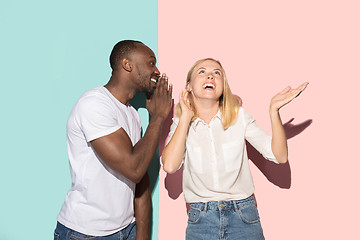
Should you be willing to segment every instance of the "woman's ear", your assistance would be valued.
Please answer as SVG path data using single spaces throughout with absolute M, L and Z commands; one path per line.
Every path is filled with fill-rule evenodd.
M 191 89 L 189 82 L 186 86 L 186 90 L 190 93 L 192 92 L 192 87 Z

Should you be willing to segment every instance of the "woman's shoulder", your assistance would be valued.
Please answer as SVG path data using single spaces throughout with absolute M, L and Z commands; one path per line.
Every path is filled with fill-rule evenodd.
M 237 112 L 238 114 L 236 124 L 240 124 L 246 126 L 248 123 L 253 121 L 253 117 L 246 111 L 244 107 L 240 106 L 240 108 L 239 106 Z
M 250 113 L 243 107 L 241 105 L 238 109 L 238 114 L 240 114 L 250 116 Z
M 244 107 L 240 106 L 237 108 L 237 113 L 239 118 L 239 115 L 243 116 L 248 113 L 246 111 L 244 108 Z

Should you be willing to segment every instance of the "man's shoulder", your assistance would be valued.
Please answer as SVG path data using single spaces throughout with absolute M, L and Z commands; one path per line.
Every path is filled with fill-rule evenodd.
M 109 105 L 111 102 L 111 100 L 109 96 L 107 95 L 102 86 L 100 86 L 89 90 L 82 94 L 76 103 L 75 106 L 80 107 L 88 106 L 91 107 L 95 107 L 101 105 L 99 106 L 106 104 L 104 105 Z
M 101 87 L 98 87 L 91 89 L 82 94 L 75 104 L 73 108 L 72 113 L 70 117 L 73 115 L 82 116 L 82 115 L 86 116 L 90 116 L 94 114 L 96 112 L 100 112 L 113 111 L 114 108 L 111 106 L 111 102 L 108 96 L 102 91 Z
M 85 99 L 104 99 L 108 98 L 108 97 L 105 92 L 103 86 L 99 86 L 85 92 L 80 96 L 79 101 L 81 101 Z

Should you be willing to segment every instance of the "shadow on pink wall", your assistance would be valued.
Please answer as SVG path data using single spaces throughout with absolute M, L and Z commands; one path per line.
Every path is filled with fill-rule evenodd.
M 246 143 L 248 153 L 248 157 L 257 167 L 271 183 L 281 188 L 288 189 L 291 187 L 291 170 L 290 166 L 289 161 L 284 164 L 277 164 L 267 160 L 253 147 L 247 142 Z M 164 181 L 164 185 L 168 192 L 168 196 L 173 199 L 177 199 L 182 192 L 182 180 L 183 166 L 178 171 L 172 174 L 167 174 Z M 310 119 L 298 124 L 293 124 L 294 117 L 287 122 L 283 125 L 286 133 L 287 139 L 293 138 L 302 132 L 312 124 L 312 120 Z M 170 128 L 171 120 L 169 124 L 169 119 L 167 119 L 167 127 L 164 126 L 164 132 L 168 133 Z M 163 136 L 161 143 L 161 150 L 164 148 L 166 136 Z
M 279 187 L 285 189 L 289 189 L 291 186 L 291 170 L 289 160 L 284 164 L 277 164 L 273 162 L 269 161 L 262 157 L 262 155 L 250 144 L 247 141 L 246 144 L 248 153 L 248 157 L 257 167 L 264 175 L 270 182 Z M 292 138 L 304 131 L 313 121 L 310 119 L 296 125 L 292 124 L 294 117 L 287 122 L 283 125 L 284 127 L 287 139 Z

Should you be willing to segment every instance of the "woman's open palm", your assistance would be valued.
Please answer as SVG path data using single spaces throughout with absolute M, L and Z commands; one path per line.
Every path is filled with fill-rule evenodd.
M 308 84 L 308 82 L 305 82 L 297 88 L 292 90 L 290 86 L 287 87 L 282 91 L 276 95 L 271 99 L 270 108 L 272 110 L 278 110 L 290 102 L 295 98 L 303 91 L 304 91 Z

